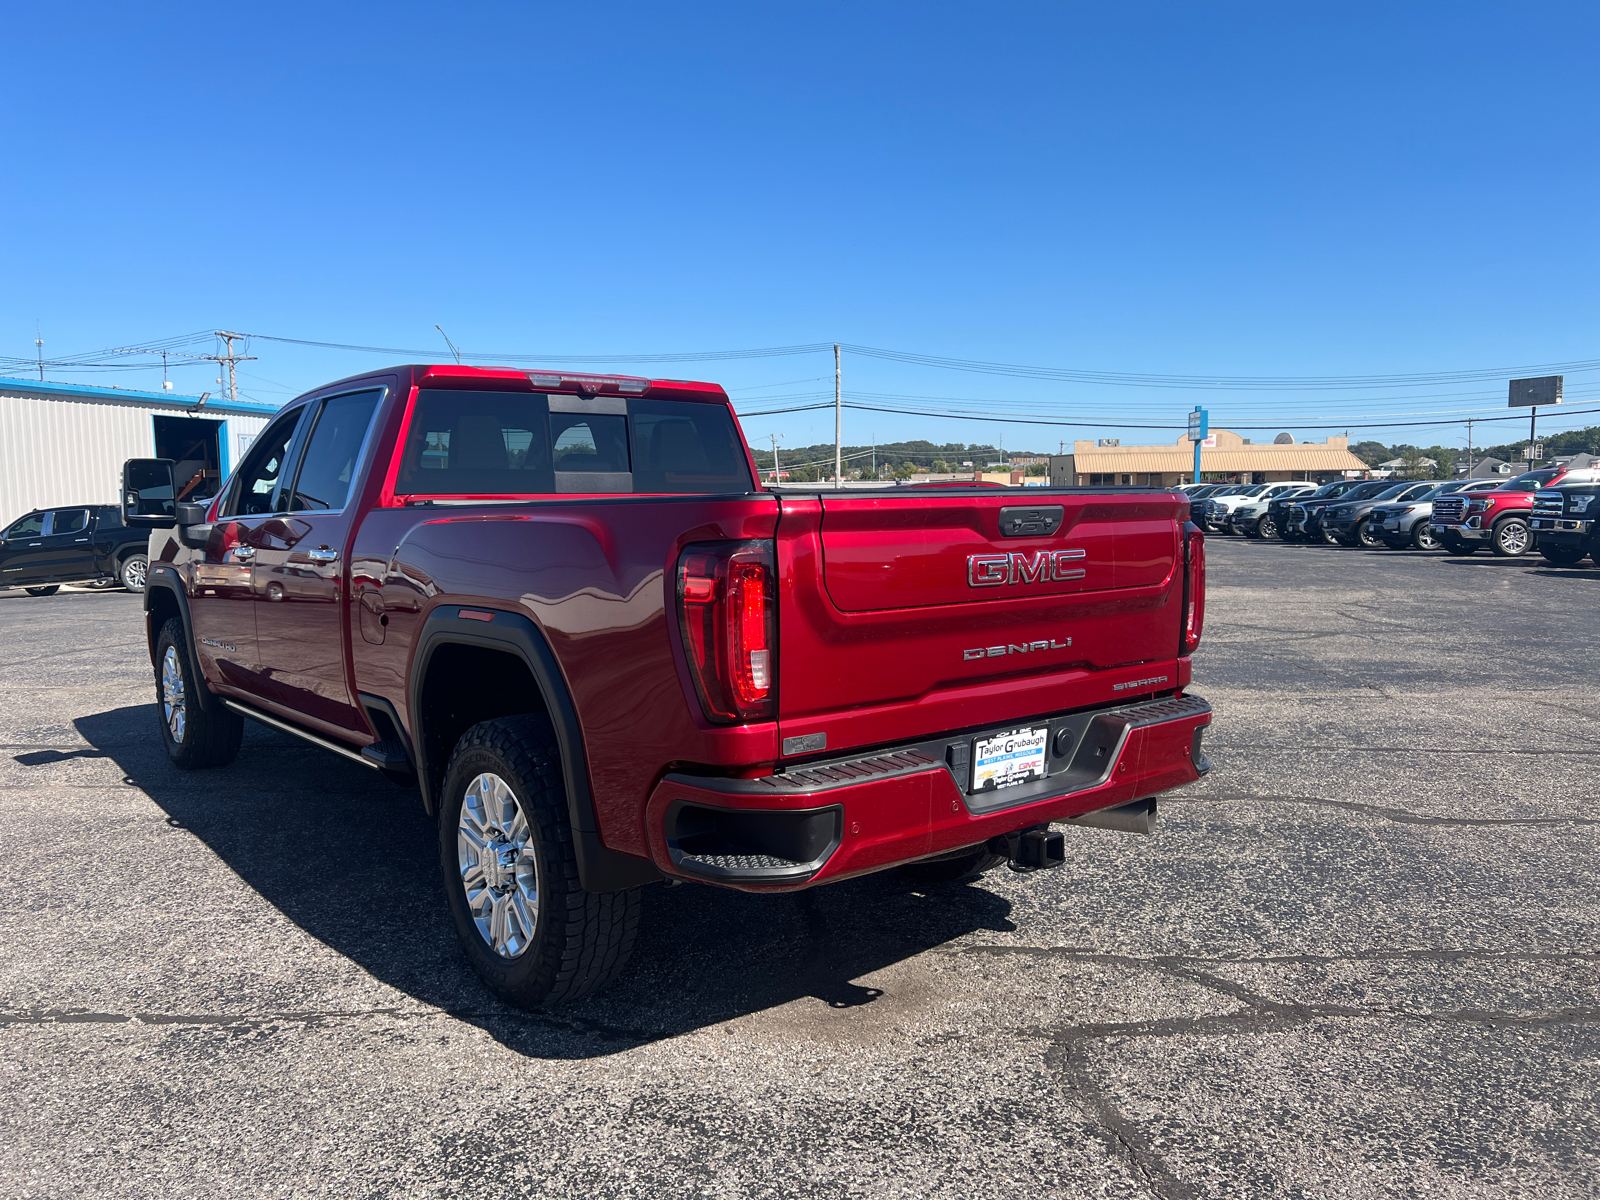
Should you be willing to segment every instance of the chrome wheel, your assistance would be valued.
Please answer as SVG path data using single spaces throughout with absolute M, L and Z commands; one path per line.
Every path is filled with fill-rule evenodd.
M 498 956 L 509 959 L 519 957 L 532 942 L 538 915 L 539 898 L 537 869 L 529 824 L 518 801 L 508 784 L 497 774 L 483 772 L 470 782 L 463 797 L 457 831 L 458 868 L 470 913 L 480 936 Z
M 1527 551 L 1530 541 L 1529 529 L 1519 521 L 1508 521 L 1495 532 L 1496 547 L 1504 556 L 1519 556 Z
M 186 689 L 176 647 L 168 646 L 162 660 L 161 680 L 163 715 L 166 726 L 174 744 L 182 745 L 186 730 Z
M 124 565 L 121 572 L 122 583 L 127 590 L 134 592 L 143 592 L 147 581 L 148 561 L 143 555 L 131 557 Z

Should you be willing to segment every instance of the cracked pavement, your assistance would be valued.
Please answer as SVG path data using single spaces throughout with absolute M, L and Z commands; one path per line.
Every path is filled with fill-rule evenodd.
M 1061 870 L 920 891 L 884 875 L 786 897 L 752 897 L 693 886 L 649 889 L 639 950 L 625 977 L 588 1003 L 544 1015 L 504 1008 L 474 983 L 444 915 L 430 828 L 414 798 L 353 765 L 254 725 L 233 767 L 187 775 L 168 766 L 156 736 L 138 598 L 119 593 L 0 594 L 6 708 L 0 719 L 0 1196 L 661 1197 L 1592 1197 L 1600 1193 L 1600 913 L 1595 708 L 1584 666 L 1596 659 L 1600 572 L 1510 561 L 1210 539 L 1207 636 L 1195 662 L 1195 691 L 1214 703 L 1210 778 L 1164 799 L 1156 837 L 1072 829 Z

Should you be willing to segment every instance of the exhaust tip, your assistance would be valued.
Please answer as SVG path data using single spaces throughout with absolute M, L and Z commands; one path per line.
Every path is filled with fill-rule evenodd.
M 1066 824 L 1134 833 L 1148 836 L 1154 833 L 1158 815 L 1157 798 L 1152 796 L 1125 804 L 1088 813 L 1067 820 Z

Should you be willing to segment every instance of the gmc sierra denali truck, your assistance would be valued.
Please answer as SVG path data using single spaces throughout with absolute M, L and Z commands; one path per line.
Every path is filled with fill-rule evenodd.
M 145 609 L 161 739 L 179 768 L 219 767 L 232 760 L 249 717 L 414 786 L 439 824 L 439 851 L 451 916 L 470 962 L 496 993 L 528 1007 L 582 996 L 620 970 L 636 933 L 640 886 L 661 880 L 785 892 L 896 867 L 921 880 L 963 879 L 1004 862 L 1020 870 L 1059 864 L 1066 850 L 1054 822 L 1150 832 L 1158 793 L 1196 780 L 1209 766 L 1200 746 L 1211 708 L 1187 691 L 1205 607 L 1203 535 L 1187 522 L 1187 498 L 1159 490 L 916 488 L 803 492 L 763 490 L 726 394 L 715 384 L 449 366 L 403 366 L 331 384 L 290 402 L 266 428 L 213 501 L 174 503 L 170 462 L 132 459 L 124 468 L 126 520 L 152 526 Z
M 1525 473 L 1507 481 L 1495 489 L 1475 495 L 1443 497 L 1434 503 L 1429 522 L 1435 535 L 1451 555 L 1470 555 L 1486 544 L 1498 557 L 1520 557 L 1535 545 L 1530 520 L 1536 491 L 1566 483 L 1592 482 L 1600 479 L 1600 470 L 1549 468 Z

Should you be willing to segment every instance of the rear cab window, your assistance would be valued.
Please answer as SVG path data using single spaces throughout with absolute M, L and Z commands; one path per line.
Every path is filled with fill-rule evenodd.
M 725 404 L 612 396 L 583 397 L 568 394 L 426 389 L 417 393 L 394 481 L 397 498 L 518 498 L 557 494 L 745 494 L 753 489 L 745 448 Z

